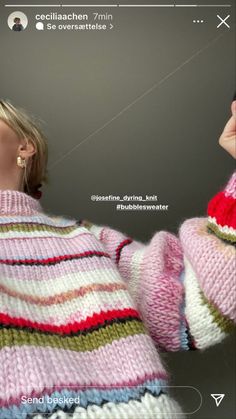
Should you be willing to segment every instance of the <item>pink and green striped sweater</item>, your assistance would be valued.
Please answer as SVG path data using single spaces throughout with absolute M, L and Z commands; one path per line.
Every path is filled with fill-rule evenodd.
M 98 226 L 81 220 L 46 214 L 38 201 L 25 193 L 13 190 L 0 190 L 0 415 L 0 419 L 58 418 L 91 419 L 161 419 L 184 418 L 181 407 L 169 392 L 170 377 L 160 358 L 160 351 L 202 350 L 223 340 L 236 324 L 235 275 L 236 209 L 236 171 L 224 190 L 218 193 L 208 204 L 208 217 L 189 219 L 182 224 L 177 237 L 165 231 L 156 232 L 147 244 L 136 241 L 126 235 L 107 226 Z

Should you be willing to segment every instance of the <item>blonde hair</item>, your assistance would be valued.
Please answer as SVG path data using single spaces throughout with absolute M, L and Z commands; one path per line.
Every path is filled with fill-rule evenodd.
M 9 127 L 13 129 L 18 136 L 32 143 L 35 148 L 35 154 L 31 157 L 30 157 L 24 170 L 24 192 L 29 195 L 33 196 L 39 184 L 48 183 L 48 174 L 47 170 L 48 156 L 48 149 L 47 140 L 40 128 L 34 117 L 30 116 L 24 109 L 14 107 L 8 100 L 0 100 L 0 119 L 4 121 Z

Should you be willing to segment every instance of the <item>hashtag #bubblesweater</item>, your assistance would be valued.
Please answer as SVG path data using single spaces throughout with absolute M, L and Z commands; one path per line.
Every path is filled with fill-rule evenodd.
M 208 217 L 188 220 L 182 224 L 178 237 L 166 232 L 157 232 L 146 246 L 107 226 L 88 225 L 85 221 L 45 214 L 39 202 L 22 192 L 0 189 L 0 419 L 38 418 L 48 417 L 52 418 L 131 419 L 160 419 L 185 418 L 179 405 L 172 397 L 168 388 L 170 376 L 160 359 L 159 351 L 202 349 L 222 341 L 235 326 L 236 319 L 235 286 L 235 253 L 236 209 L 235 172 L 224 190 L 215 196 L 208 205 Z M 33 404 L 29 398 L 34 398 Z

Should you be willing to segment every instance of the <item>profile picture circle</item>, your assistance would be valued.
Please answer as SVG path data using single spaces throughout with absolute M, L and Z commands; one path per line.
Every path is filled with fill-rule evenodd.
M 26 15 L 23 12 L 17 11 L 13 12 L 8 16 L 8 25 L 10 29 L 17 32 L 25 30 L 28 24 L 28 19 Z

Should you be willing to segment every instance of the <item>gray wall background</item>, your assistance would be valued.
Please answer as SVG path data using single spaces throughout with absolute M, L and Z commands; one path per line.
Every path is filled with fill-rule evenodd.
M 162 229 L 177 233 L 179 226 L 184 219 L 204 215 L 208 200 L 225 184 L 235 165 L 233 159 L 218 146 L 218 138 L 230 114 L 230 104 L 235 88 L 235 36 L 234 5 L 231 9 L 217 8 L 180 9 L 139 8 L 93 9 L 97 11 L 113 13 L 113 30 L 102 32 L 36 31 L 34 27 L 35 8 L 14 8 L 26 13 L 29 19 L 29 25 L 23 33 L 11 32 L 6 23 L 7 16 L 15 9 L 5 8 L 3 1 L 0 6 L 0 96 L 11 100 L 15 105 L 23 107 L 42 120 L 42 125 L 49 139 L 50 157 L 49 161 L 50 185 L 44 189 L 42 204 L 48 212 L 80 218 L 87 218 L 98 224 L 106 224 L 125 232 L 139 240 L 148 241 L 155 232 Z M 187 417 L 199 419 L 234 419 L 235 412 L 235 334 L 223 343 L 203 352 L 192 352 L 163 354 L 164 361 L 172 376 L 171 386 L 194 386 L 202 393 L 203 401 L 201 409 Z M 169 212 L 117 212 L 113 203 L 90 202 L 91 194 L 111 194 L 116 195 L 131 194 L 158 194 L 160 202 L 169 204 Z M 187 412 L 196 410 L 200 399 L 191 390 L 172 390 Z M 230 13 L 231 29 L 216 27 L 219 22 L 216 15 L 225 16 Z M 225 399 L 217 409 L 210 393 L 225 393 Z M 91 13 L 91 9 L 63 9 L 64 13 L 70 11 Z M 207 20 L 203 25 L 193 25 L 194 18 Z M 49 12 L 45 7 L 39 13 Z M 205 4 L 216 4 L 213 0 Z M 55 8 L 50 11 L 60 11 Z

